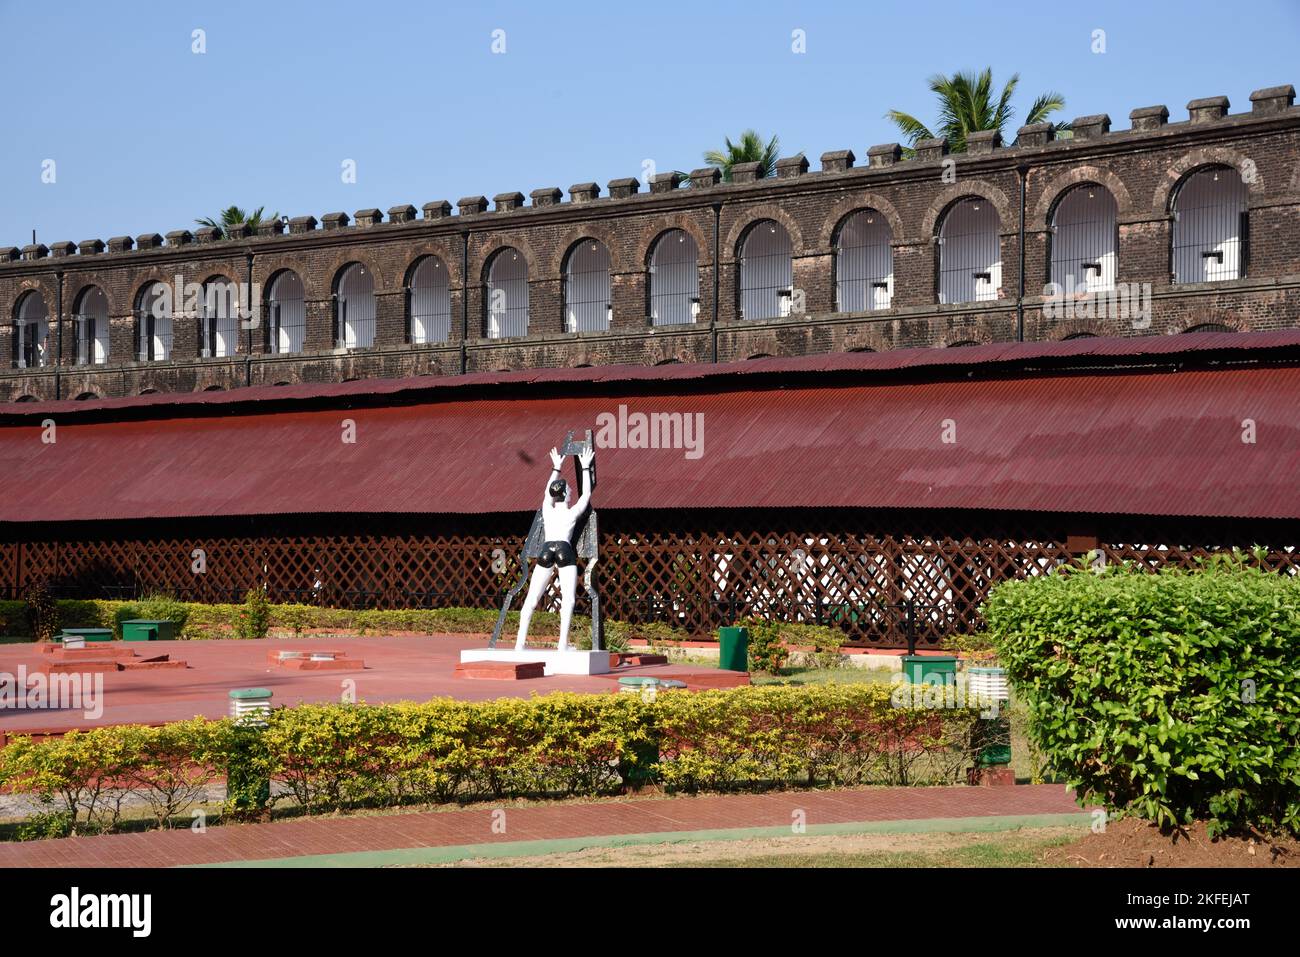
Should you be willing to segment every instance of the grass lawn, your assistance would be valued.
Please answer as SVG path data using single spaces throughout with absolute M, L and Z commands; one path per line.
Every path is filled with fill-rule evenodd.
M 869 669 L 850 666 L 836 668 L 791 667 L 782 669 L 779 675 L 772 675 L 755 672 L 751 674 L 751 683 L 755 685 L 801 685 L 875 683 L 889 684 L 895 672 L 884 669 Z
M 1021 829 L 994 834 L 971 833 L 873 834 L 753 839 L 749 840 L 682 842 L 616 847 L 595 847 L 580 851 L 522 857 L 468 859 L 434 866 L 455 867 L 661 867 L 756 868 L 923 868 L 1044 867 L 1044 852 L 1072 842 L 1087 834 L 1087 827 L 1065 826 Z

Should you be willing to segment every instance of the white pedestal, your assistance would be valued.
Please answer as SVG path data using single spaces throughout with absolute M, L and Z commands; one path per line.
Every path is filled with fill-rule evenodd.
M 610 651 L 600 651 L 527 649 L 518 652 L 511 648 L 462 649 L 460 656 L 461 663 L 477 661 L 536 662 L 544 663 L 546 676 L 559 675 L 590 675 L 608 673 L 610 669 Z

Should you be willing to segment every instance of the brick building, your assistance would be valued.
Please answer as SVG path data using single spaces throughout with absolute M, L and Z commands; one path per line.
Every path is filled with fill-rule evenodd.
M 615 364 L 658 365 L 919 347 L 1206 331 L 1259 331 L 1300 326 L 1300 115 L 1291 85 L 1253 92 L 1250 112 L 1231 114 L 1225 96 L 1192 100 L 1185 121 L 1171 123 L 1163 105 L 1132 110 L 1130 130 L 1112 132 L 1107 115 L 1077 118 L 1070 138 L 1054 138 L 1049 123 L 1023 127 L 1010 147 L 993 134 L 973 134 L 967 153 L 949 157 L 943 141 L 925 141 L 904 161 L 897 143 L 871 147 L 862 166 L 849 149 L 824 153 L 817 173 L 801 155 L 779 161 L 775 178 L 761 179 L 745 164 L 723 185 L 713 169 L 655 174 L 644 193 L 636 178 L 573 185 L 566 203 L 557 188 L 471 197 L 423 205 L 311 216 L 218 232 L 208 228 L 0 249 L 0 397 L 17 401 L 118 397 L 267 385 Z M 222 292 L 231 283 L 248 284 L 255 321 L 245 322 Z M 196 303 L 185 303 L 185 283 L 201 289 Z M 1053 282 L 1065 296 L 1044 295 Z

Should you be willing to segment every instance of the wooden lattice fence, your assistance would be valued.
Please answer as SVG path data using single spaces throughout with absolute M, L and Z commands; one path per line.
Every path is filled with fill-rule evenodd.
M 979 627 L 978 607 L 991 586 L 1000 580 L 1044 573 L 1096 546 L 1108 560 L 1189 567 L 1215 551 L 1263 546 L 1267 565 L 1292 575 L 1300 571 L 1300 523 L 1186 519 L 1135 519 L 952 512 L 871 512 L 858 510 L 602 511 L 601 516 L 601 592 L 607 617 L 630 622 L 667 621 L 695 635 L 711 635 L 718 626 L 748 614 L 837 625 L 855 645 L 903 646 L 910 628 L 924 647 Z M 515 577 L 528 515 L 452 516 L 316 516 L 0 527 L 0 587 L 15 597 L 35 578 L 47 577 L 64 597 L 134 597 L 156 591 L 195 601 L 237 601 L 252 586 L 263 585 L 273 600 L 356 608 L 495 607 Z

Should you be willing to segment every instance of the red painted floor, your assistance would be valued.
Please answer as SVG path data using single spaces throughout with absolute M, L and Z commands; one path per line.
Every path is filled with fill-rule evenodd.
M 698 796 L 506 807 L 505 834 L 493 830 L 493 811 L 501 806 L 489 804 L 438 811 L 351 817 L 325 817 L 265 824 L 215 826 L 199 834 L 186 829 L 0 844 L 0 867 L 151 867 L 262 860 L 324 854 L 597 836 L 760 827 L 789 827 L 797 810 L 809 826 L 855 822 L 1078 813 L 1072 794 L 1060 785 L 1028 785 L 1012 787 L 877 788 L 830 791 Z
M 617 678 L 626 675 L 671 675 L 691 683 L 690 675 L 719 677 L 719 669 L 674 664 L 623 668 L 604 676 L 561 676 L 515 681 L 460 679 L 453 677 L 461 649 L 485 647 L 487 638 L 476 636 L 328 638 L 324 639 L 214 640 L 128 643 L 142 656 L 162 654 L 188 662 L 185 670 L 105 672 L 103 715 L 90 720 L 77 710 L 34 710 L 0 709 L 0 742 L 6 734 L 132 723 L 160 723 L 197 716 L 218 717 L 228 714 L 230 689 L 262 686 L 273 691 L 273 705 L 339 701 L 347 680 L 355 683 L 356 701 L 374 703 L 449 697 L 465 700 L 487 700 L 506 696 L 525 697 L 559 690 L 596 693 L 617 692 Z M 268 652 L 281 649 L 300 651 L 315 649 L 343 651 L 364 661 L 364 671 L 297 671 L 268 665 Z M 34 644 L 0 644 L 0 671 L 16 675 L 21 664 L 34 672 L 46 658 Z

